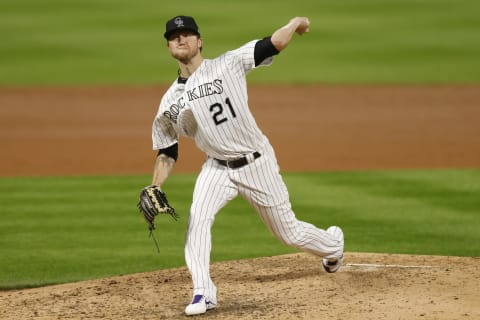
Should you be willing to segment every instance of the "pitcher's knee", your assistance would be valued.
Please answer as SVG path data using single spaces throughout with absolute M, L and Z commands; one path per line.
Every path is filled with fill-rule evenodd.
M 283 234 L 279 236 L 279 238 L 282 242 L 288 246 L 296 248 L 301 248 L 304 246 L 305 240 L 305 236 L 300 233 L 286 233 L 288 234 Z

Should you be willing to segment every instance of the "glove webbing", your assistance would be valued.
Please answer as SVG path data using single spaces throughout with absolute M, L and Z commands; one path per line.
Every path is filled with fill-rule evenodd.
M 160 194 L 155 193 L 156 189 L 147 189 L 147 192 L 150 197 L 154 203 L 154 207 L 162 207 L 162 206 L 159 202 L 157 198 L 158 195 L 160 198 Z
M 177 213 L 172 209 L 174 208 L 169 207 L 168 201 L 164 193 L 162 192 L 158 189 L 148 189 L 147 192 L 154 203 L 154 207 L 159 208 L 160 206 L 160 208 L 165 206 L 166 208 L 166 212 L 161 212 L 163 213 L 167 213 L 171 215 L 173 219 L 177 221 L 179 217 Z M 159 200 L 160 197 L 161 203 Z

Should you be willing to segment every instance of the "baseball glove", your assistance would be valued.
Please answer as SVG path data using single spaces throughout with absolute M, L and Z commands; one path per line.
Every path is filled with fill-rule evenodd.
M 161 214 L 170 214 L 176 221 L 179 217 L 172 206 L 169 204 L 165 193 L 157 186 L 153 185 L 144 188 L 140 193 L 140 197 L 138 207 L 148 225 L 150 231 L 154 230 L 155 228 L 154 220 L 156 215 Z

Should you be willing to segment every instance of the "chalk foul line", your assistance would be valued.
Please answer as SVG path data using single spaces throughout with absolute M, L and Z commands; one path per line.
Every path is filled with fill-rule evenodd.
M 388 264 L 374 264 L 354 263 L 349 263 L 344 265 L 344 266 L 351 267 L 360 267 L 381 268 L 423 268 L 427 269 L 432 268 L 441 268 L 437 266 L 433 266 L 423 265 L 424 266 L 416 265 L 408 265 Z

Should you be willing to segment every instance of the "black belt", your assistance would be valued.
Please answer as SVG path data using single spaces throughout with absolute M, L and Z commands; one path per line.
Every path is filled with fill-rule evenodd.
M 218 163 L 229 168 L 234 169 L 240 168 L 248 164 L 249 163 L 248 160 L 247 156 L 233 160 L 225 160 L 215 159 Z M 254 152 L 253 154 L 254 160 L 260 157 L 262 155 L 258 152 Z

